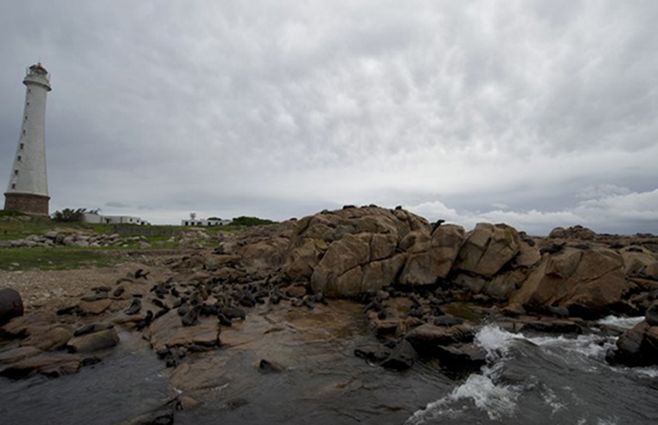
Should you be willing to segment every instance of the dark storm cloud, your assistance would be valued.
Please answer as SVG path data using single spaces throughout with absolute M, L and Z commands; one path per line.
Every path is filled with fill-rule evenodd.
M 658 76 L 658 4 L 650 1 L 441 1 L 307 1 L 263 1 L 175 1 L 152 3 L 122 1 L 6 2 L 0 5 L 0 87 L 3 101 L 0 105 L 0 177 L 8 174 L 19 128 L 23 91 L 20 82 L 24 67 L 40 58 L 53 74 L 53 91 L 49 97 L 47 138 L 50 188 L 54 207 L 131 205 L 152 221 L 175 221 L 191 212 L 222 216 L 256 214 L 282 219 L 348 203 L 404 204 L 431 217 L 449 213 L 459 222 L 497 218 L 540 231 L 561 224 L 603 216 L 599 229 L 658 230 L 656 187 Z M 619 192 L 601 194 L 598 188 L 619 187 Z M 630 215 L 623 203 L 633 201 L 636 211 Z

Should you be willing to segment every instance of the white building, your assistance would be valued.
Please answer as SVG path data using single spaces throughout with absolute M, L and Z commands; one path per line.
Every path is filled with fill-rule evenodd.
M 198 219 L 194 218 L 188 218 L 190 219 L 185 219 L 181 221 L 181 226 L 203 226 L 210 227 L 227 225 L 231 223 L 231 220 L 227 220 L 218 218 Z
M 5 210 L 13 210 L 31 214 L 49 216 L 49 202 L 45 148 L 45 114 L 47 93 L 51 90 L 48 71 L 39 63 L 28 67 L 23 83 L 26 87 L 26 92 L 24 110 L 20 135 L 7 190 L 5 194 Z
M 124 224 L 147 225 L 151 224 L 147 221 L 143 220 L 139 217 L 129 216 L 109 216 L 101 215 L 97 213 L 84 213 L 83 218 L 83 222 L 87 223 L 104 224 Z

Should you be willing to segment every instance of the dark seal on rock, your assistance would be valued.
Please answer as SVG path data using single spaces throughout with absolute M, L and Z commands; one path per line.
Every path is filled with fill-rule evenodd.
M 270 361 L 265 359 L 261 359 L 259 363 L 259 370 L 263 373 L 279 373 L 283 371 L 284 367 L 281 365 L 275 362 Z
M 125 312 L 128 315 L 134 315 L 139 313 L 141 309 L 142 305 L 141 304 L 141 300 L 138 298 L 134 298 L 131 304 Z

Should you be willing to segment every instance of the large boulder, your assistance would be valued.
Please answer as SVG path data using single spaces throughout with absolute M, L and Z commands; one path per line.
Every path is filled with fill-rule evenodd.
M 508 300 L 511 294 L 521 286 L 527 277 L 527 273 L 519 269 L 515 269 L 507 272 L 499 274 L 490 281 L 484 284 L 483 288 L 483 292 L 494 299 L 500 301 Z
M 407 260 L 400 276 L 400 283 L 408 285 L 418 285 L 435 283 L 439 279 L 446 278 L 451 269 L 464 241 L 464 229 L 460 226 L 447 224 L 438 226 L 429 238 L 427 235 L 421 243 L 417 242 L 411 246 Z
M 308 238 L 301 241 L 299 245 L 288 254 L 285 265 L 285 273 L 293 280 L 306 280 L 312 275 L 314 269 L 328 248 L 328 243 L 323 240 Z
M 531 267 L 538 263 L 541 259 L 541 254 L 536 244 L 531 240 L 523 240 L 523 238 L 520 242 L 518 255 L 514 258 L 513 262 L 513 266 L 518 267 L 526 268 Z
M 405 263 L 407 257 L 403 254 L 397 254 L 389 258 L 381 260 L 373 261 L 363 267 L 363 273 L 361 283 L 359 286 L 361 292 L 373 292 L 394 282 L 397 275 Z
M 371 235 L 365 233 L 358 235 L 347 235 L 343 238 L 331 244 L 319 264 L 315 267 L 311 276 L 311 284 L 314 290 L 327 293 L 331 295 L 335 294 L 347 296 L 356 295 L 361 292 L 361 285 L 363 278 L 363 272 L 362 267 L 368 263 L 370 258 L 370 243 Z
M 375 207 L 349 208 L 336 211 L 326 211 L 300 220 L 296 225 L 282 270 L 283 278 L 293 282 L 309 282 L 313 290 L 331 297 L 353 297 L 368 292 L 375 292 L 385 286 L 396 283 L 409 286 L 430 285 L 447 278 L 454 269 L 491 279 L 516 257 L 521 257 L 517 267 L 529 268 L 538 260 L 538 251 L 529 244 L 523 241 L 515 229 L 503 224 L 479 224 L 467 236 L 461 226 L 446 224 L 431 226 L 426 220 L 400 208 L 392 210 Z
M 113 347 L 117 345 L 119 341 L 119 336 L 114 328 L 110 328 L 95 332 L 83 334 L 75 337 L 70 340 L 67 345 L 72 352 L 86 353 L 98 351 L 104 349 Z
M 588 240 L 592 240 L 596 238 L 596 233 L 590 229 L 579 225 L 566 228 L 558 227 L 554 228 L 549 234 L 549 238 L 554 239 L 565 239 Z
M 619 251 L 623 259 L 625 274 L 629 276 L 642 276 L 651 275 L 651 272 L 647 273 L 653 266 L 653 264 L 657 262 L 656 256 L 649 250 L 645 248 L 636 246 L 631 246 L 623 248 Z
M 582 250 L 574 248 L 566 248 L 553 256 L 546 254 L 539 265 L 528 277 L 519 290 L 510 297 L 510 304 L 518 304 L 534 310 L 544 310 L 551 306 L 566 307 L 571 314 L 587 318 L 600 316 L 607 313 L 610 307 L 620 303 L 624 295 L 635 285 L 625 279 L 623 259 L 619 253 L 608 249 L 600 248 Z
M 628 330 L 621 335 L 617 341 L 617 350 L 608 356 L 608 360 L 614 363 L 619 363 L 631 366 L 645 366 L 658 364 L 658 326 L 651 326 L 647 321 L 643 321 L 634 327 Z
M 492 277 L 496 274 L 519 253 L 521 242 L 518 232 L 512 227 L 502 224 L 478 223 L 473 231 L 468 233 L 465 241 L 460 251 L 455 265 L 457 269 L 487 277 Z
M 0 326 L 7 322 L 14 317 L 22 316 L 24 311 L 22 299 L 19 293 L 13 289 L 8 288 L 0 289 Z
M 401 209 L 392 210 L 374 207 L 348 208 L 330 212 L 326 211 L 300 220 L 296 225 L 282 270 L 285 278 L 291 281 L 310 282 L 314 291 L 337 297 L 349 297 L 376 290 L 395 282 L 401 270 L 406 264 L 408 255 L 427 251 L 432 246 L 431 228 L 425 220 Z

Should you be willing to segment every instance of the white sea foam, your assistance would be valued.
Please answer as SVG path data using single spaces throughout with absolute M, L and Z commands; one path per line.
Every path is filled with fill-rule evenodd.
M 562 350 L 572 352 L 576 352 L 588 357 L 595 358 L 600 358 L 604 357 L 607 350 L 613 347 L 616 338 L 612 337 L 604 337 L 597 335 L 580 335 L 575 338 L 561 336 L 542 336 L 530 337 L 519 334 L 515 334 L 504 330 L 494 325 L 488 325 L 481 328 L 475 337 L 475 342 L 494 357 L 488 360 L 495 360 L 506 355 L 510 346 L 514 341 L 523 340 L 530 342 L 538 346 L 547 348 L 558 347 Z
M 637 368 L 633 368 L 633 372 L 650 378 L 654 378 L 658 377 L 658 368 L 654 367 L 635 367 Z
M 645 318 L 643 316 L 637 317 L 622 317 L 610 315 L 596 322 L 602 325 L 613 326 L 625 329 L 629 329 L 641 322 Z
M 475 406 L 485 411 L 491 420 L 496 420 L 504 416 L 512 416 L 516 408 L 516 401 L 519 396 L 519 392 L 515 391 L 513 387 L 504 385 L 497 385 L 486 375 L 471 374 L 466 382 L 454 390 L 450 397 L 453 400 L 470 399 L 474 402 Z
M 487 414 L 491 421 L 513 416 L 518 408 L 519 397 L 523 394 L 523 388 L 512 385 L 506 385 L 496 382 L 498 373 L 504 366 L 510 354 L 510 348 L 515 341 L 524 340 L 546 350 L 573 353 L 573 359 L 581 358 L 586 364 L 586 358 L 602 361 L 607 351 L 614 347 L 616 338 L 597 335 L 581 335 L 575 338 L 560 336 L 547 336 L 529 337 L 508 332 L 495 325 L 486 325 L 475 335 L 475 343 L 486 350 L 488 363 L 479 373 L 471 374 L 466 381 L 456 388 L 448 395 L 428 404 L 425 408 L 417 411 L 406 421 L 405 425 L 417 425 L 431 423 L 438 418 L 456 418 L 474 406 Z M 567 407 L 551 388 L 541 385 L 540 395 L 553 415 Z M 620 322 L 627 327 L 631 327 L 638 322 L 638 318 L 607 318 L 603 320 L 618 327 Z M 658 376 L 658 370 L 654 368 L 636 368 L 638 372 L 651 377 Z M 615 425 L 617 418 L 599 418 L 596 425 Z M 582 418 L 578 421 L 578 425 L 588 423 L 587 419 Z
M 514 334 L 504 330 L 497 326 L 493 325 L 486 325 L 479 330 L 475 337 L 475 342 L 481 347 L 486 350 L 488 354 L 498 356 L 506 354 L 509 347 L 514 340 L 523 339 L 521 335 Z
M 420 425 L 439 417 L 455 417 L 464 411 L 464 406 L 458 406 L 459 402 L 466 401 L 471 401 L 475 407 L 484 411 L 491 420 L 497 420 L 506 416 L 512 416 L 516 410 L 517 400 L 520 394 L 520 389 L 507 385 L 497 384 L 491 379 L 502 365 L 501 361 L 507 353 L 512 341 L 521 338 L 494 325 L 487 325 L 480 329 L 475 338 L 475 342 L 487 351 L 487 358 L 490 364 L 482 368 L 481 373 L 471 374 L 463 384 L 454 389 L 452 393 L 434 402 L 428 404 L 424 409 L 417 411 L 405 422 L 409 425 Z
M 658 378 L 658 367 L 654 366 L 640 367 L 624 367 L 614 366 L 610 368 L 620 373 L 627 374 L 635 375 L 640 377 L 653 378 Z
M 616 338 L 610 337 L 604 337 L 596 335 L 581 335 L 575 338 L 569 338 L 562 336 L 552 336 L 530 337 L 525 339 L 541 347 L 559 347 L 560 350 L 568 352 L 575 352 L 590 358 L 594 358 L 600 360 L 604 358 L 607 351 L 614 347 Z
M 545 403 L 550 406 L 552 410 L 552 415 L 566 407 L 565 404 L 558 402 L 558 398 L 553 390 L 547 387 L 544 387 L 541 392 L 541 395 Z
M 495 384 L 486 374 L 471 374 L 463 384 L 453 390 L 451 394 L 427 405 L 425 409 L 417 411 L 405 422 L 409 425 L 420 425 L 439 417 L 455 417 L 465 409 L 454 406 L 461 401 L 472 401 L 475 406 L 485 412 L 491 420 L 497 420 L 503 417 L 510 417 L 515 413 L 520 390 L 511 386 Z

